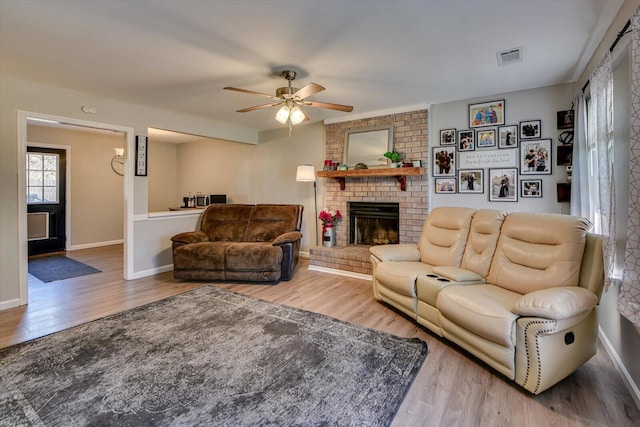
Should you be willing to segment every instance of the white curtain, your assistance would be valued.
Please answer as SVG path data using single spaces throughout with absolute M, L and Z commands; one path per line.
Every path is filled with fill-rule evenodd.
M 571 215 L 587 218 L 593 218 L 591 208 L 592 204 L 590 198 L 588 160 L 589 152 L 587 142 L 587 109 L 584 95 L 581 90 L 576 96 L 573 103 L 574 111 L 574 130 L 573 149 L 572 160 L 573 158 L 570 211 Z
M 611 54 L 607 53 L 601 63 L 597 66 L 590 79 L 591 91 L 591 99 L 589 113 L 589 134 L 590 143 L 594 145 L 597 179 L 598 205 L 593 219 L 595 231 L 603 235 L 604 266 L 605 270 L 605 291 L 609 287 L 614 274 L 615 254 L 615 186 L 613 172 L 613 79 Z
M 618 303 L 618 308 L 621 314 L 630 320 L 636 327 L 640 329 L 640 5 L 631 20 L 631 28 L 633 32 L 633 38 L 631 44 L 631 69 L 630 128 L 630 150 L 629 154 L 630 184 L 627 237 L 625 255 L 625 266 Z

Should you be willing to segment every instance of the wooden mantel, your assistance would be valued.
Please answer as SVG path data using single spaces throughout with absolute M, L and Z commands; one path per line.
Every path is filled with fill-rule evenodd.
M 406 192 L 406 176 L 415 175 L 423 175 L 425 172 L 424 168 L 420 167 L 405 167 L 401 168 L 374 168 L 368 169 L 346 170 L 317 171 L 317 176 L 324 178 L 335 178 L 340 184 L 340 189 L 345 191 L 345 184 L 346 178 L 379 177 L 395 177 L 401 185 L 401 190 Z

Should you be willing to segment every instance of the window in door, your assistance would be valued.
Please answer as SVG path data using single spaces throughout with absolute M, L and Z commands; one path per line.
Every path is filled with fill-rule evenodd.
M 59 203 L 58 180 L 59 156 L 55 154 L 32 152 L 27 153 L 27 163 L 26 167 L 27 177 L 27 204 L 55 203 Z

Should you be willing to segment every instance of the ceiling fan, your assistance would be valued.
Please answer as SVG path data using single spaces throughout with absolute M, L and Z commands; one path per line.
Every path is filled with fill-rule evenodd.
M 309 97 L 326 89 L 324 87 L 315 83 L 310 83 L 300 89 L 293 87 L 291 82 L 296 78 L 296 71 L 292 70 L 284 70 L 279 75 L 288 81 L 288 86 L 277 88 L 275 96 L 259 92 L 231 87 L 225 87 L 224 89 L 248 94 L 257 95 L 269 98 L 277 102 L 254 106 L 238 110 L 236 111 L 242 113 L 270 107 L 281 106 L 276 115 L 276 120 L 285 125 L 288 120 L 290 125 L 294 125 L 308 119 L 299 106 L 323 108 L 347 112 L 354 110 L 352 106 L 314 101 L 306 100 Z

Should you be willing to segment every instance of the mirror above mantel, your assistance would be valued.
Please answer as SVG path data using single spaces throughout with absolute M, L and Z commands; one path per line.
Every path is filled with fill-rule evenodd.
M 388 167 L 388 159 L 384 157 L 384 153 L 393 150 L 393 125 L 368 128 L 348 129 L 345 132 L 344 163 L 352 169 L 357 163 L 362 163 L 366 165 L 370 168 Z

